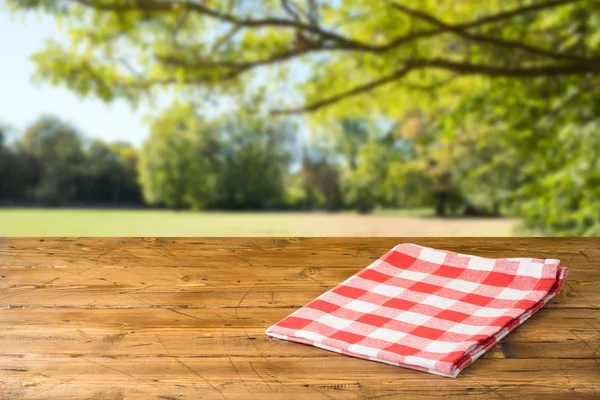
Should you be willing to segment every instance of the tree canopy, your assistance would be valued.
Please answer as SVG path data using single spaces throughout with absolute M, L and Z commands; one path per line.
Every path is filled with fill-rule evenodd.
M 135 102 L 146 94 L 169 87 L 190 88 L 194 94 L 215 95 L 238 93 L 266 66 L 269 78 L 251 86 L 270 89 L 269 98 L 277 97 L 277 87 L 271 81 L 282 78 L 301 81 L 302 95 L 270 111 L 277 113 L 295 113 L 315 111 L 353 97 L 352 105 L 385 108 L 382 104 L 392 96 L 397 98 L 393 105 L 401 104 L 407 93 L 444 86 L 458 77 L 471 76 L 524 78 L 595 74 L 600 73 L 600 31 L 596 29 L 600 15 L 599 0 L 492 0 L 486 1 L 438 0 L 358 0 L 350 2 L 306 0 L 203 1 L 195 0 L 8 0 L 15 9 L 38 9 L 56 16 L 63 26 L 70 43 L 51 42 L 34 57 L 38 76 L 51 82 L 64 84 L 81 94 L 92 94 L 108 100 L 121 96 Z M 306 71 L 304 79 L 298 78 L 299 70 Z M 376 96 L 357 96 L 374 91 Z
M 53 116 L 42 116 L 26 128 L 24 132 L 17 132 L 14 138 L 0 147 L 0 202 L 16 204 L 37 204 L 45 206 L 59 206 L 71 204 L 141 205 L 141 194 L 137 179 L 137 150 L 126 143 L 106 143 L 99 140 L 90 141 L 72 125 Z
M 203 119 L 190 104 L 174 104 L 152 124 L 151 132 L 142 149 L 139 168 L 145 199 L 151 204 L 162 204 L 176 208 L 190 207 L 198 209 L 209 207 L 232 209 L 250 209 L 283 208 L 285 201 L 284 177 L 288 174 L 292 151 L 291 146 L 296 134 L 294 125 L 285 121 L 267 123 L 259 118 L 239 115 L 225 119 L 208 121 Z

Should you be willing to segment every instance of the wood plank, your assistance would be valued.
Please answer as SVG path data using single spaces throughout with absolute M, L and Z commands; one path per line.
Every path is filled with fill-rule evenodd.
M 245 309 L 237 311 L 233 309 L 204 309 L 172 310 L 164 309 L 8 309 L 0 310 L 0 355 L 12 355 L 35 354 L 81 356 L 88 355 L 111 357 L 141 356 L 151 354 L 164 354 L 163 342 L 170 350 L 171 354 L 183 357 L 238 356 L 252 357 L 291 356 L 301 352 L 307 356 L 336 357 L 340 355 L 312 347 L 270 338 L 264 334 L 266 328 L 289 314 L 293 310 L 283 309 Z M 526 323 L 509 335 L 485 357 L 490 358 L 591 358 L 600 359 L 600 310 L 583 311 L 575 310 L 541 310 Z
M 596 270 L 600 265 L 600 245 L 596 239 L 564 238 L 377 238 L 206 238 L 14 238 L 0 240 L 0 264 L 3 268 L 18 267 L 83 267 L 87 268 L 116 267 L 179 267 L 183 266 L 198 267 L 228 267 L 233 263 L 277 268 L 298 266 L 329 267 L 365 267 L 369 260 L 376 259 L 396 244 L 410 242 L 464 253 L 490 257 L 532 257 L 561 259 L 564 264 L 578 270 Z
M 139 358 L 133 362 L 129 358 L 27 356 L 22 358 L 0 357 L 0 370 L 2 374 L 2 393 L 7 397 L 42 399 L 63 398 L 87 398 L 111 391 L 111 398 L 207 398 L 211 399 L 244 398 L 281 398 L 286 395 L 295 398 L 335 398 L 344 399 L 389 397 L 404 399 L 413 399 L 423 395 L 429 398 L 449 398 L 466 394 L 473 399 L 489 398 L 492 392 L 496 398 L 513 397 L 517 391 L 520 398 L 558 399 L 574 395 L 583 398 L 591 399 L 600 397 L 600 381 L 595 360 L 546 360 L 542 363 L 528 359 L 493 360 L 487 359 L 481 360 L 465 371 L 461 379 L 432 379 L 430 375 L 379 363 L 349 358 L 339 359 L 330 357 L 310 358 L 300 355 L 294 358 L 234 358 L 230 357 L 182 358 L 171 356 Z
M 274 282 L 283 287 L 332 287 L 360 270 L 360 268 L 289 267 L 280 269 L 232 265 L 228 268 L 218 267 L 188 267 L 166 268 L 159 267 L 135 268 L 13 268 L 4 270 L 0 276 L 0 300 L 5 295 L 29 289 L 60 290 L 69 291 L 75 288 L 83 288 L 91 290 L 102 290 L 107 293 L 137 291 L 176 292 L 194 291 L 207 288 L 215 289 L 250 288 L 260 283 L 268 284 Z
M 183 291 L 162 291 L 151 289 L 123 287 L 116 285 L 112 287 L 101 285 L 101 287 L 77 286 L 60 289 L 54 288 L 29 288 L 7 291 L 7 295 L 0 299 L 0 307 L 79 307 L 112 308 L 177 307 L 190 308 L 273 307 L 296 308 L 304 305 L 327 290 L 330 285 L 310 287 L 299 285 L 282 286 L 275 284 L 258 283 L 252 287 L 213 288 L 209 287 Z M 592 285 L 585 283 L 567 282 L 563 289 L 547 307 L 569 309 L 600 309 L 600 292 Z
M 162 267 L 132 268 L 12 268 L 1 271 L 0 278 L 0 307 L 88 307 L 103 308 L 126 307 L 261 307 L 300 307 L 363 268 L 334 268 L 306 266 L 277 268 L 237 266 L 232 264 L 229 268 L 217 267 L 182 267 L 166 268 Z M 561 291 L 548 307 L 555 308 L 600 308 L 600 292 L 594 284 L 600 281 L 600 268 L 588 272 L 572 270 Z

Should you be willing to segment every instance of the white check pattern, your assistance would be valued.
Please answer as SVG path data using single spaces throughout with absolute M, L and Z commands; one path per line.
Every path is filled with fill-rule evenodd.
M 400 244 L 372 264 L 287 317 L 267 329 L 267 336 L 309 344 L 331 351 L 450 377 L 454 377 L 554 297 L 567 274 L 567 269 L 560 266 L 559 260 L 524 258 L 491 259 L 429 248 L 413 244 Z

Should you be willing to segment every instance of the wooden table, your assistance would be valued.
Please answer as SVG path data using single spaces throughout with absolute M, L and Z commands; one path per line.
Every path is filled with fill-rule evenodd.
M 0 240 L 0 395 L 2 399 L 55 399 L 78 398 L 101 399 L 237 399 L 241 398 L 264 399 L 307 398 L 340 399 L 489 398 L 508 399 L 541 398 L 546 400 L 570 397 L 600 399 L 600 239 L 356 238 L 180 239 L 162 238 L 17 238 Z M 264 329 L 364 267 L 399 242 L 409 242 L 490 257 L 534 256 L 544 258 L 560 258 L 570 274 L 555 300 L 455 379 L 447 378 L 348 357 L 309 346 L 268 338 Z

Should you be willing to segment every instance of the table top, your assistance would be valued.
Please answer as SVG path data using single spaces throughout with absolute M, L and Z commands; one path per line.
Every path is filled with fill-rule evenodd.
M 261 399 L 302 398 L 329 399 L 500 398 L 527 398 L 562 399 L 569 395 L 592 399 L 600 399 L 600 239 L 492 238 L 56 238 L 0 238 L 0 398 L 5 399 L 196 399 Z M 371 263 L 396 244 L 408 242 L 481 256 L 559 258 L 570 273 L 556 298 L 455 379 L 448 378 L 349 357 L 309 346 L 266 337 L 264 329 Z

